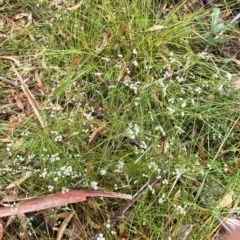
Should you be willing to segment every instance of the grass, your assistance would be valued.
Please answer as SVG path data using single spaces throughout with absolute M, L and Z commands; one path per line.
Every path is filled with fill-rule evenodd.
M 114 199 L 110 200 L 93 199 L 70 207 L 75 211 L 75 218 L 84 228 L 85 239 L 91 239 L 96 232 L 104 233 L 105 239 L 184 239 L 181 230 L 187 226 L 192 226 L 188 239 L 204 239 L 217 236 L 223 220 L 228 216 L 234 204 L 238 204 L 239 194 L 239 94 L 230 80 L 236 78 L 239 67 L 229 58 L 223 56 L 223 43 L 211 47 L 204 39 L 208 36 L 211 23 L 212 6 L 192 13 L 185 0 L 179 5 L 173 3 L 148 1 L 101 1 L 84 1 L 80 7 L 73 11 L 74 1 L 68 1 L 55 4 L 51 1 L 22 1 L 1 3 L 4 8 L 1 30 L 1 56 L 11 56 L 21 61 L 16 70 L 23 76 L 32 92 L 39 94 L 34 96 L 40 106 L 42 119 L 47 123 L 43 130 L 28 101 L 24 96 L 21 89 L 7 86 L 4 81 L 0 81 L 2 90 L 1 99 L 0 122 L 1 186 L 6 186 L 31 170 L 34 175 L 19 187 L 19 196 L 34 196 L 47 194 L 71 187 L 96 188 L 122 192 L 134 195 L 142 186 L 160 171 L 165 172 L 165 178 L 152 186 L 140 197 L 114 229 L 115 235 L 105 226 L 110 218 L 125 202 Z M 15 74 L 11 69 L 9 60 L 1 58 L 0 75 L 17 83 Z M 6 235 L 17 238 L 22 230 L 22 225 L 16 222 L 6 229 Z M 232 190 L 235 195 L 230 208 L 219 208 L 219 202 Z M 45 232 L 32 228 L 30 239 L 50 239 Z M 222 9 L 233 9 L 234 2 L 228 4 L 223 2 L 218 5 Z M 20 13 L 32 13 L 33 21 L 28 23 L 28 16 L 21 18 Z M 163 28 L 158 31 L 149 31 L 149 27 L 159 25 Z M 239 29 L 235 27 L 229 35 L 239 33 Z M 66 212 L 63 208 L 53 213 Z M 20 102 L 25 107 L 22 111 L 19 106 Z M 94 132 L 98 134 L 92 140 L 91 137 Z M 98 127 L 102 127 L 102 131 L 96 132 Z M 166 13 L 162 10 L 165 5 Z M 43 96 L 39 96 L 42 90 Z

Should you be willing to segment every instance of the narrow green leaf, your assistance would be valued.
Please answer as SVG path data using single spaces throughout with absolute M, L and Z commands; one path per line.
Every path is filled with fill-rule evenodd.
M 212 25 L 215 26 L 218 22 L 220 14 L 220 9 L 218 8 L 214 8 L 212 15 Z

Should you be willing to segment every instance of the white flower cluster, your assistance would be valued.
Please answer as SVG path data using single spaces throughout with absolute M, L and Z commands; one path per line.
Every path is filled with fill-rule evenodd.
M 129 76 L 127 74 L 123 80 L 123 84 L 128 87 L 132 90 L 133 90 L 135 94 L 137 94 L 139 86 L 140 86 L 141 82 L 137 81 L 138 82 L 133 82 Z
M 136 123 L 130 122 L 128 125 L 127 129 L 126 130 L 126 134 L 129 138 L 134 139 L 137 137 L 140 132 L 140 128 Z

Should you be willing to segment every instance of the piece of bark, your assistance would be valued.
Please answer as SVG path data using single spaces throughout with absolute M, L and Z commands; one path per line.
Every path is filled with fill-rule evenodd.
M 227 240 L 239 240 L 240 238 L 240 228 L 237 228 L 237 229 L 233 231 L 234 232 L 225 239 Z
M 92 190 L 74 189 L 70 189 L 69 191 L 64 193 L 60 192 L 51 195 L 41 196 L 33 198 L 19 199 L 17 204 L 16 202 L 10 206 L 0 208 L 0 217 L 4 217 L 14 215 L 25 213 L 29 212 L 38 211 L 51 208 L 65 206 L 69 204 L 85 201 L 87 197 L 100 197 L 113 198 L 132 199 L 131 195 L 105 191 L 99 190 Z

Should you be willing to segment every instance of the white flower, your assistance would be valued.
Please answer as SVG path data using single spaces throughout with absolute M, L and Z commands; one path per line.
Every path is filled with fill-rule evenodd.
M 167 185 L 168 184 L 168 180 L 166 179 L 165 178 L 162 182 L 163 185 Z
M 202 91 L 203 90 L 199 87 L 198 86 L 195 90 L 196 92 L 200 94 Z
M 155 193 L 155 189 L 150 185 L 148 185 L 148 187 L 152 194 L 153 196 Z
M 177 129 L 177 133 L 181 134 L 185 132 L 182 128 L 178 126 L 174 126 L 175 129 Z
M 137 55 L 138 53 L 136 49 L 132 49 L 134 50 L 132 51 L 134 55 Z
M 107 62 L 111 61 L 110 60 L 109 58 L 103 57 L 101 58 Z
M 209 60 L 210 56 L 208 53 L 203 51 L 203 52 L 197 54 L 200 58 L 205 60 Z
M 185 215 L 186 213 L 186 211 L 182 206 L 178 205 L 176 207 L 176 211 L 180 214 Z
M 187 103 L 185 101 L 181 103 L 181 107 L 183 108 L 186 107 Z
M 232 80 L 232 74 L 228 72 L 226 74 L 227 79 L 230 81 Z
M 97 72 L 93 74 L 96 76 L 100 76 L 104 73 Z
M 135 60 L 134 59 L 133 64 L 134 66 L 138 66 L 138 62 Z
M 141 141 L 140 146 L 141 149 L 147 149 L 147 144 L 143 141 Z
M 226 174 L 229 170 L 228 165 L 226 164 L 224 164 L 224 172 L 226 172 Z
M 140 132 L 140 127 L 136 124 L 131 122 L 128 124 L 128 128 L 126 129 L 126 133 L 129 138 L 134 139 L 135 139 Z
M 161 125 L 159 125 L 155 127 L 156 132 L 157 131 L 160 130 L 164 137 L 165 135 L 166 137 L 166 134 L 164 130 Z
M 61 142 L 63 138 L 61 137 L 63 136 L 59 135 L 55 137 L 54 141 L 57 142 Z
M 176 79 L 179 83 L 184 82 L 186 80 L 182 77 L 177 76 Z
M 221 84 L 218 89 L 219 92 L 221 93 L 223 89 L 223 84 Z
M 102 169 L 101 168 L 100 173 L 102 176 L 105 175 L 106 175 L 106 170 L 104 169 Z
M 209 170 L 212 170 L 212 166 L 209 164 L 205 165 L 207 166 Z
M 114 172 L 121 173 L 123 171 L 124 163 L 123 161 L 119 161 L 117 165 L 116 166 L 116 170 L 115 168 Z
M 167 109 L 171 115 L 172 114 L 175 112 L 175 109 L 170 107 L 167 107 Z
M 98 182 L 94 181 L 90 182 L 91 187 L 95 190 L 99 189 L 98 188 Z
M 64 193 L 69 192 L 69 189 L 64 187 L 62 189 L 62 194 L 66 194 Z
M 165 199 L 159 198 L 158 201 L 159 204 L 163 204 L 164 200 Z
M 50 185 L 48 185 L 48 191 L 51 192 L 54 190 L 54 186 Z
M 104 236 L 101 232 L 97 238 L 97 240 L 104 240 L 106 239 L 102 236 Z

